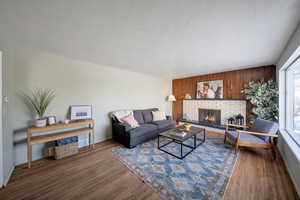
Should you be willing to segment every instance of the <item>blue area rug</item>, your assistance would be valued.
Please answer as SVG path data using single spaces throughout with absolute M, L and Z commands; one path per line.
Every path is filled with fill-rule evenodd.
M 110 149 L 117 158 L 139 177 L 148 184 L 155 190 L 161 194 L 161 196 L 167 199 L 215 199 L 222 199 L 234 165 L 236 160 L 237 154 L 234 153 L 230 145 L 224 145 L 222 138 L 207 137 L 206 141 L 185 158 L 182 161 L 157 149 L 157 139 L 148 142 L 138 146 L 132 150 L 121 146 Z M 180 152 L 180 145 L 172 143 L 164 148 L 173 153 Z M 168 141 L 167 139 L 161 140 L 161 145 Z M 185 142 L 191 145 L 193 140 L 189 140 Z

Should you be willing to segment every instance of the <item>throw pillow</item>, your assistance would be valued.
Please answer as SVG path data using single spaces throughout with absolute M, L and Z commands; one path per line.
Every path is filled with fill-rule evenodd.
M 131 114 L 129 114 L 129 115 L 122 118 L 122 121 L 128 124 L 133 128 L 139 127 L 139 125 L 137 121 L 135 120 L 133 115 Z
M 165 112 L 159 111 L 152 111 L 153 119 L 153 121 L 166 120 L 166 116 Z
M 133 115 L 133 111 L 131 110 L 118 110 L 116 111 L 115 111 L 111 113 L 111 117 L 115 117 L 119 122 L 125 122 L 121 119 L 131 114 Z

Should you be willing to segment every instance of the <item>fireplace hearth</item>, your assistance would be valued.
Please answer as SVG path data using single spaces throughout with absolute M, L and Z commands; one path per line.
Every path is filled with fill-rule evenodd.
M 221 125 L 221 110 L 211 109 L 204 109 L 200 108 L 198 109 L 199 117 L 199 124 L 203 125 L 212 126 L 217 125 Z

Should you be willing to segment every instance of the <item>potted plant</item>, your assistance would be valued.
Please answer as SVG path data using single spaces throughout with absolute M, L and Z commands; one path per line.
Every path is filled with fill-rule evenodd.
M 54 90 L 48 89 L 36 89 L 36 90 L 31 92 L 31 94 L 28 94 L 24 93 L 23 95 L 26 102 L 30 107 L 30 108 L 34 110 L 35 114 L 37 115 L 37 119 L 35 120 L 34 125 L 37 127 L 41 127 L 46 126 L 47 122 L 46 118 L 44 118 L 44 115 L 48 107 L 54 98 L 55 97 L 55 93 Z
M 274 121 L 278 121 L 278 106 L 279 108 L 278 102 L 279 97 L 277 83 L 272 80 L 270 80 L 266 82 L 250 82 L 247 87 L 243 90 L 242 89 L 242 93 L 246 95 L 246 99 L 250 101 L 250 103 L 255 106 L 252 109 L 252 114 L 253 112 L 255 118 L 258 117 L 262 119 L 270 120 Z

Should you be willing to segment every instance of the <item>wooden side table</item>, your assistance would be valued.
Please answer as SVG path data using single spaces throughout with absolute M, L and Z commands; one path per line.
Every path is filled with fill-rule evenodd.
M 28 168 L 32 167 L 31 166 L 32 156 L 32 145 L 35 144 L 39 144 L 66 138 L 74 136 L 84 135 L 85 134 L 89 134 L 89 147 L 93 149 L 94 149 L 94 121 L 92 120 L 83 120 L 85 121 L 81 121 L 71 122 L 67 124 L 61 123 L 53 125 L 42 127 L 32 127 L 27 129 L 27 150 Z M 33 133 L 39 133 L 51 131 L 56 131 L 54 130 L 62 130 L 61 132 L 49 133 L 42 135 L 37 136 L 33 136 Z M 63 130 L 62 129 L 74 128 L 84 126 L 86 127 L 74 130 Z

